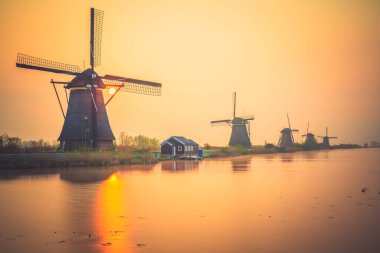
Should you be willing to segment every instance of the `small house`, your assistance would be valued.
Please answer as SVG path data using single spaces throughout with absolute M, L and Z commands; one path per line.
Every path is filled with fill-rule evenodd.
M 161 156 L 180 157 L 196 158 L 198 154 L 199 145 L 195 142 L 193 140 L 189 139 L 179 136 L 172 136 L 160 144 L 161 146 Z

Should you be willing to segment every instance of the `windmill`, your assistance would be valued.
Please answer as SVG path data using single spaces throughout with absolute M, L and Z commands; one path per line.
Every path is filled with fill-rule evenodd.
M 330 146 L 330 141 L 328 140 L 333 139 L 337 139 L 337 137 L 332 137 L 328 136 L 328 127 L 326 127 L 326 135 L 324 136 L 318 136 L 318 137 L 323 139 L 322 145 L 327 148 L 331 147 Z
M 307 131 L 305 135 L 302 135 L 302 137 L 306 137 L 304 144 L 309 145 L 316 145 L 317 143 L 316 138 L 315 140 L 315 135 L 309 132 L 309 123 L 308 121 Z
M 100 76 L 95 72 L 95 68 L 101 64 L 101 43 L 102 37 L 103 11 L 92 8 L 90 10 L 90 63 L 91 67 L 83 71 L 80 67 L 73 65 L 42 59 L 19 53 L 17 57 L 16 67 L 44 71 L 75 76 L 70 82 L 57 82 L 52 79 L 50 83 L 52 84 L 64 119 L 64 123 L 59 138 L 61 150 L 76 150 L 89 147 L 100 150 L 112 149 L 112 143 L 115 138 L 111 129 L 106 110 L 106 106 L 120 90 L 121 91 L 148 95 L 161 96 L 161 84 L 159 83 L 111 75 Z M 66 114 L 64 112 L 61 101 L 57 91 L 56 84 L 63 84 L 65 89 L 66 99 L 68 104 Z M 105 104 L 103 97 L 103 89 L 112 89 L 114 93 Z M 67 90 L 70 90 L 70 96 L 67 95 Z
M 294 144 L 294 141 L 293 132 L 298 132 L 298 130 L 296 129 L 292 129 L 290 124 L 290 120 L 288 115 L 287 113 L 288 125 L 289 127 L 281 130 L 281 135 L 278 143 L 278 147 L 284 149 L 289 149 L 293 148 Z
M 216 125 L 216 124 L 225 123 L 231 127 L 232 127 L 231 137 L 230 138 L 229 142 L 229 146 L 235 146 L 240 145 L 246 148 L 252 148 L 252 145 L 250 139 L 250 121 L 254 120 L 253 116 L 240 117 L 236 117 L 236 92 L 234 92 L 233 96 L 234 100 L 233 107 L 233 119 L 211 121 L 211 124 Z

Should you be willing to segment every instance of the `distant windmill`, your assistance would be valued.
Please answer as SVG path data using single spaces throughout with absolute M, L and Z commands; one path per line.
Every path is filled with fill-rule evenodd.
M 236 117 L 236 92 L 234 92 L 233 114 L 233 119 L 231 119 L 211 121 L 211 124 L 215 125 L 216 124 L 225 123 L 232 127 L 231 137 L 230 138 L 229 142 L 229 146 L 235 146 L 240 145 L 246 148 L 252 148 L 252 145 L 250 139 L 250 121 L 254 120 L 253 116 L 240 117 Z
M 278 147 L 285 149 L 289 149 L 293 148 L 294 144 L 294 141 L 293 132 L 298 132 L 298 130 L 296 129 L 292 129 L 290 123 L 289 117 L 287 113 L 288 125 L 289 127 L 281 130 L 281 135 L 278 143 Z
M 330 147 L 330 143 L 329 140 L 332 139 L 337 139 L 337 137 L 332 137 L 328 136 L 328 127 L 326 127 L 326 135 L 324 136 L 318 136 L 318 137 L 323 139 L 323 143 L 322 143 L 324 147 L 328 148 Z
M 317 143 L 316 138 L 315 140 L 315 135 L 309 132 L 309 123 L 308 121 L 307 131 L 305 135 L 302 135 L 302 137 L 306 137 L 304 144 L 312 145 L 316 145 Z
M 103 15 L 103 11 L 91 8 L 90 13 L 90 62 L 91 68 L 84 70 L 77 66 L 38 58 L 18 53 L 16 67 L 50 72 L 75 76 L 70 82 L 56 82 L 52 80 L 49 82 L 53 85 L 64 119 L 64 123 L 59 139 L 62 150 L 76 150 L 87 147 L 92 147 L 93 149 L 104 150 L 112 148 L 112 143 L 115 138 L 112 132 L 105 107 L 120 90 L 122 91 L 157 96 L 161 95 L 161 84 L 152 82 L 111 75 L 99 76 L 93 69 L 101 64 L 101 48 Z M 68 107 L 65 115 L 55 84 L 64 84 Z M 106 103 L 104 102 L 102 90 L 108 88 L 114 93 Z M 68 88 L 70 91 L 70 98 L 68 98 L 67 93 Z

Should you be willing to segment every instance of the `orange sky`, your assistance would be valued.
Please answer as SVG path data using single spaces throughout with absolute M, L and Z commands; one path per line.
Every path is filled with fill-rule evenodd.
M 142 134 L 163 139 L 171 135 L 182 135 L 204 144 L 227 145 L 231 129 L 227 126 L 211 127 L 209 121 L 228 118 L 232 116 L 232 92 L 236 91 L 238 95 L 237 114 L 242 115 L 254 114 L 256 118 L 252 125 L 252 140 L 254 144 L 262 144 L 265 140 L 277 143 L 280 129 L 287 125 L 286 112 L 290 114 L 292 126 L 302 131 L 294 136 L 299 142 L 309 120 L 311 132 L 323 135 L 325 126 L 329 126 L 329 134 L 340 137 L 335 143 L 357 143 L 362 144 L 366 141 L 380 140 L 380 2 L 375 0 L 325 0 L 315 1 L 299 0 L 241 1 L 202 0 L 182 1 L 171 0 L 78 1 L 41 1 L 3 0 L 0 4 L 0 24 L 3 38 L 0 42 L 1 53 L 0 64 L 0 131 L 27 139 L 43 138 L 47 140 L 55 140 L 60 133 L 63 121 L 50 79 L 69 81 L 69 76 L 15 68 L 17 52 L 34 56 L 82 66 L 84 59 L 88 67 L 89 57 L 89 7 L 105 10 L 103 32 L 102 55 L 102 66 L 97 69 L 98 74 L 112 74 L 161 82 L 163 86 L 162 98 L 125 93 L 119 94 L 107 108 L 112 128 L 116 137 L 122 130 L 132 135 Z

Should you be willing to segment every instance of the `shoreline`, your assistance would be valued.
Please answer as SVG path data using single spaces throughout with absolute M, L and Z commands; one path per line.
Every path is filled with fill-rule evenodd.
M 154 152 L 142 151 L 135 151 L 133 152 L 98 152 L 76 153 L 58 153 L 54 152 L 42 153 L 3 154 L 0 154 L 0 170 L 4 170 L 15 169 L 13 170 L 50 169 L 54 170 L 56 169 L 75 168 L 94 167 L 105 168 L 120 165 L 134 165 L 155 164 L 162 161 L 170 161 L 187 160 L 182 158 L 161 158 L 157 159 Z M 280 152 L 274 149 L 267 150 L 263 149 L 254 149 L 254 150 L 241 153 L 237 152 L 219 152 L 221 148 L 218 149 L 216 155 L 209 151 L 199 160 L 206 160 L 216 158 L 225 158 L 252 155 L 285 154 L 290 154 L 302 152 L 319 151 L 328 151 L 346 149 L 366 149 L 368 148 L 356 147 L 350 148 L 339 148 L 325 149 L 305 150 L 299 149 L 290 151 Z
M 0 170 L 5 169 L 58 169 L 78 167 L 108 167 L 118 165 L 150 164 L 154 164 L 158 162 L 153 153 L 145 151 L 140 152 L 97 152 L 75 153 L 59 153 L 55 152 L 47 153 L 33 153 L 11 154 L 0 154 Z

